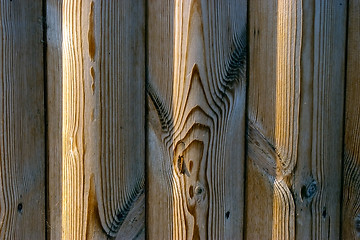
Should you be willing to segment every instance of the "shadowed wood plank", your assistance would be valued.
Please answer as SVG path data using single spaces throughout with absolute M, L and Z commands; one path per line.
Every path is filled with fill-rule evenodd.
M 0 143 L 0 239 L 45 239 L 45 142 L 44 99 L 43 36 L 42 1 L 38 0 L 32 1 L 10 1 L 0 0 L 0 7 Z
M 98 116 L 101 127 L 100 158 L 99 170 L 95 169 L 96 187 L 96 192 L 99 206 L 99 210 L 102 226 L 108 235 L 115 237 L 125 219 L 139 197 L 144 194 L 145 180 L 145 132 L 144 127 L 145 97 L 144 99 L 145 89 L 145 5 L 144 1 L 119 1 L 114 0 L 105 2 L 99 1 L 101 25 L 99 31 L 95 30 L 95 34 L 100 34 L 99 71 L 95 68 L 95 87 L 98 82 L 100 102 L 99 111 L 95 110 L 94 117 L 96 122 Z M 118 233 L 126 239 L 125 233 Z M 140 219 L 139 224 L 143 224 L 144 219 Z
M 47 44 L 47 60 L 46 64 L 47 74 L 47 132 L 48 158 L 48 180 L 48 202 L 47 235 L 49 239 L 61 239 L 62 227 L 61 217 L 62 211 L 62 126 L 62 0 L 47 0 L 46 4 Z
M 229 239 L 242 237 L 244 187 L 244 123 L 246 81 L 245 77 L 246 51 L 246 1 L 230 1 L 222 2 L 193 0 L 168 2 L 155 1 L 148 5 L 148 67 L 149 81 L 147 85 L 149 100 L 148 145 L 148 208 L 147 225 L 149 230 L 148 235 L 150 239 Z
M 342 229 L 343 239 L 360 239 L 360 139 L 359 135 L 360 131 L 360 110 L 359 106 L 360 98 L 360 85 L 359 81 L 360 69 L 360 48 L 359 44 L 360 40 L 360 1 L 350 0 L 349 5 L 348 27 L 347 66 L 346 95 L 345 116 L 345 134 L 344 157 L 343 187 L 342 222 Z
M 346 17 L 347 0 L 315 1 L 303 0 L 303 30 L 301 64 L 301 76 L 300 124 L 298 154 L 298 159 L 292 189 L 295 198 L 296 210 L 296 239 L 339 239 L 340 235 L 341 204 L 341 177 L 343 134 L 343 115 L 344 93 L 345 61 Z M 300 229 L 310 229 L 304 232 Z
M 246 239 L 252 239 L 335 239 L 339 237 L 341 174 L 342 111 L 343 91 L 346 5 L 344 1 L 336 1 L 318 2 L 293 0 L 295 1 L 255 1 L 250 4 L 250 25 L 249 120 L 248 138 L 249 160 L 247 172 L 246 213 Z M 272 170 L 275 162 L 276 170 Z

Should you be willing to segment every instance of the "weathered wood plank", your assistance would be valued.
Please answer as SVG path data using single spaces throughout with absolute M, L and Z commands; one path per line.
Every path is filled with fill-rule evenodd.
M 47 27 L 46 31 L 47 43 L 46 41 L 47 49 L 46 63 L 47 77 L 47 136 L 48 156 L 47 163 L 48 175 L 47 179 L 48 183 L 47 224 L 47 235 L 48 239 L 61 239 L 62 229 L 62 223 L 61 219 L 62 211 L 62 130 L 62 79 L 63 75 L 62 68 L 62 0 L 46 0 L 46 23 Z
M 49 162 L 49 172 L 58 172 L 57 177 L 49 180 L 50 188 L 58 187 L 62 190 L 50 189 L 50 193 L 61 194 L 61 199 L 56 197 L 50 198 L 49 208 L 50 216 L 50 231 L 49 235 L 51 239 L 104 239 L 117 236 L 121 239 L 132 237 L 144 236 L 144 199 L 145 135 L 145 55 L 145 5 L 144 1 L 85 1 L 65 0 L 48 3 L 48 17 L 52 18 L 49 22 L 53 28 L 48 34 L 48 38 L 55 37 L 52 41 L 54 48 L 49 47 L 48 59 L 59 64 L 48 68 L 49 82 L 49 88 L 57 93 L 56 98 L 61 104 L 49 101 L 49 106 L 55 113 L 60 104 L 62 112 L 50 117 L 54 127 L 61 117 L 62 152 L 55 152 L 50 159 L 59 163 Z M 120 227 L 124 224 L 129 225 L 132 220 L 131 228 Z M 58 135 L 57 129 L 48 134 Z M 54 209 L 59 203 L 61 210 Z M 62 226 L 51 227 L 60 222 Z M 59 85 L 63 90 L 54 89 Z M 52 145 L 59 144 L 53 140 Z M 58 14 L 50 15 L 53 11 Z M 61 80 L 62 84 L 55 82 Z
M 148 129 L 148 179 L 147 216 L 148 238 L 153 239 L 232 239 L 242 237 L 243 233 L 244 170 L 245 104 L 246 81 L 245 77 L 246 53 L 246 14 L 247 10 L 246 1 L 169 1 L 165 2 L 158 0 L 148 5 L 148 100 L 149 106 Z
M 360 2 L 355 0 L 349 1 L 348 24 L 347 68 L 346 91 L 345 120 L 344 158 L 343 187 L 342 222 L 342 235 L 343 239 L 360 239 L 360 136 L 360 110 L 359 106 L 360 98 L 360 84 L 359 80 L 360 70 Z
M 250 4 L 250 23 L 249 124 L 248 135 L 249 161 L 247 170 L 246 239 L 337 239 L 340 235 L 341 154 L 342 138 L 344 66 L 346 1 L 284 1 L 255 1 Z M 272 170 L 276 163 L 276 170 Z
M 45 137 L 44 98 L 43 38 L 42 5 L 42 0 L 28 1 L 10 1 L 0 0 L 0 94 L 1 98 L 0 111 L 0 239 L 45 239 Z

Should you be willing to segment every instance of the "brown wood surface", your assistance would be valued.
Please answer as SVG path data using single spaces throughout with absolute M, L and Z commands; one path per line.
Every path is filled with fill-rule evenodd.
M 147 87 L 149 108 L 147 144 L 148 148 L 147 165 L 148 169 L 147 226 L 149 239 L 232 239 L 241 238 L 243 234 L 244 168 L 245 115 L 246 81 L 246 17 L 247 7 L 246 1 L 159 1 L 148 3 L 148 80 Z
M 344 84 L 346 13 L 346 1 L 301 1 L 295 0 L 289 1 L 281 0 L 279 1 L 251 1 L 250 6 L 250 20 L 249 39 L 250 43 L 248 110 L 248 161 L 247 166 L 246 217 L 245 221 L 246 239 L 338 239 L 340 235 L 341 169 L 342 135 Z
M 343 185 L 342 218 L 342 239 L 360 239 L 360 136 L 359 138 L 360 132 L 360 80 L 359 82 L 360 71 L 360 2 L 356 0 L 351 0 L 349 3 L 347 44 L 347 67 L 346 71 L 347 75 L 346 84 L 345 126 L 344 152 L 343 169 Z
M 360 5 L 357 1 L 333 0 L 323 1 L 301 0 L 256 0 L 252 1 L 160 0 L 144 1 L 46 0 L 47 28 L 47 89 L 48 201 L 47 226 L 49 239 L 267 239 L 356 239 L 360 237 L 359 184 L 359 84 L 357 80 L 359 75 Z M 2 39 L 0 69 L 2 74 L 0 90 L 3 97 L 1 129 L 0 204 L 2 221 L 0 238 L 39 239 L 45 236 L 44 175 L 45 149 L 43 105 L 43 64 L 40 2 L 19 4 L 14 0 L 0 3 Z M 245 74 L 247 53 L 249 74 Z M 149 114 L 145 123 L 145 102 Z M 28 216 L 34 217 L 32 223 L 25 222 Z M 348 82 L 344 91 L 345 69 Z M 347 40 L 347 66 L 344 64 Z M 27 225 L 20 230 L 14 226 Z M 145 167 L 145 144 L 147 148 Z M 145 79 L 147 96 L 145 100 Z
M 45 239 L 45 132 L 44 103 L 43 33 L 42 0 L 26 1 L 10 1 L 0 0 L 0 7 L 0 119 L 0 239 Z
M 82 1 L 68 0 L 47 2 L 48 30 L 48 67 L 49 149 L 55 149 L 49 153 L 49 239 L 106 239 L 111 236 L 121 239 L 144 238 L 145 224 L 144 207 L 145 127 L 145 14 L 144 1 Z M 58 149 L 61 144 L 62 150 Z

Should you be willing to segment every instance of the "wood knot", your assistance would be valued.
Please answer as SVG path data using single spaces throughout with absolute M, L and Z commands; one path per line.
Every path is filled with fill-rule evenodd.
M 204 191 L 203 187 L 199 186 L 196 186 L 195 189 L 195 194 L 200 195 L 204 192 Z
M 309 200 L 313 198 L 317 191 L 317 182 L 314 180 L 306 186 L 302 186 L 301 191 L 301 199 L 303 200 L 307 199 Z
M 194 192 L 195 198 L 198 204 L 199 203 L 200 203 L 204 201 L 206 197 L 206 190 L 204 186 L 199 182 L 197 182 L 196 187 L 195 185 Z

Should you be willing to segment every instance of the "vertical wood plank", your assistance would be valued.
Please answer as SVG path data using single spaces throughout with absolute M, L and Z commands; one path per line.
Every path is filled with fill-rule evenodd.
M 246 1 L 195 1 L 154 1 L 148 5 L 148 74 L 149 80 L 147 84 L 149 109 L 148 126 L 148 196 L 147 200 L 148 214 L 147 221 L 149 239 L 226 239 L 241 238 L 243 234 L 244 168 L 245 108 L 246 79 L 245 75 L 246 55 L 246 14 L 247 10 Z
M 60 119 L 61 129 L 62 152 L 54 152 L 50 157 L 49 172 L 56 172 L 55 178 L 49 178 L 50 193 L 61 194 L 61 199 L 55 196 L 49 198 L 50 231 L 49 235 L 51 239 L 105 239 L 116 236 L 121 239 L 144 238 L 144 214 L 145 120 L 144 90 L 145 76 L 145 14 L 144 1 L 84 1 L 65 0 L 48 2 L 49 31 L 48 36 L 53 47 L 48 47 L 48 60 L 59 63 L 48 67 L 49 89 L 56 93 L 56 100 L 52 101 L 50 94 L 48 103 L 54 114 L 48 116 L 54 127 Z M 49 136 L 58 136 L 58 129 L 49 132 Z M 60 143 L 54 140 L 49 148 Z M 56 209 L 59 204 L 61 209 Z
M 62 132 L 62 220 L 63 239 L 85 239 L 86 230 L 87 204 L 87 195 L 84 190 L 85 186 L 85 182 L 88 182 L 89 177 L 85 177 L 85 166 L 84 162 L 85 146 L 85 123 L 85 86 L 84 71 L 83 67 L 84 63 L 84 49 L 82 45 L 81 27 L 83 10 L 82 1 L 64 0 L 63 5 L 62 20 L 63 24 L 62 33 L 62 73 L 63 79 Z
M 359 93 L 360 89 L 359 76 L 360 72 L 360 48 L 359 44 L 360 40 L 360 1 L 350 0 L 349 5 L 348 20 L 347 59 L 346 100 L 345 111 L 345 132 L 343 186 L 342 222 L 342 229 L 343 239 L 360 239 L 360 140 L 359 136 L 360 130 L 360 111 L 359 107 L 360 97 Z
M 45 138 L 44 105 L 43 50 L 42 1 L 38 0 L 32 1 L 9 1 L 1 0 L 0 5 L 0 92 L 1 100 L 0 113 L 0 239 L 45 239 Z
M 315 1 L 303 0 L 303 28 L 301 68 L 300 125 L 299 138 L 298 157 L 293 186 L 296 208 L 296 239 L 340 239 L 341 203 L 341 186 L 343 131 L 343 117 L 345 68 L 347 0 Z M 309 231 L 301 231 L 301 229 L 309 229 Z
M 48 239 L 61 239 L 62 229 L 61 214 L 62 216 L 62 82 L 63 73 L 62 70 L 62 0 L 46 0 L 46 23 L 47 27 L 46 31 L 47 43 L 46 69 L 47 79 L 47 135 L 48 157 L 47 161 L 48 177 L 48 190 L 47 195 L 48 203 L 47 224 L 47 235 Z
M 163 135 L 162 129 L 170 115 L 169 107 L 172 101 L 173 75 L 174 16 L 174 5 L 175 1 L 171 0 L 164 1 L 158 0 L 153 0 L 151 4 L 147 4 L 147 52 L 147 96 L 148 109 L 147 120 L 147 138 L 146 142 L 147 154 L 147 180 L 147 200 L 146 204 L 147 214 L 146 218 L 147 232 L 148 239 L 172 239 L 173 234 L 172 189 L 172 169 L 169 156 L 162 141 Z M 157 90 L 152 88 L 152 85 L 160 86 Z M 157 95 L 153 94 L 153 101 L 151 98 L 151 93 L 155 93 L 157 91 Z M 161 112 L 162 116 L 159 118 L 157 111 Z
M 131 0 L 121 1 L 113 0 L 95 2 L 95 7 L 100 6 L 99 18 L 102 20 L 99 29 L 95 28 L 95 34 L 99 34 L 99 59 L 99 70 L 95 68 L 95 96 L 98 88 L 99 103 L 98 112 L 95 108 L 94 117 L 96 123 L 97 119 L 101 128 L 101 134 L 99 143 L 100 161 L 99 167 L 94 170 L 96 186 L 96 191 L 100 217 L 102 226 L 108 235 L 115 237 L 117 233 L 121 239 L 127 239 L 131 237 L 124 232 L 118 232 L 122 225 L 134 225 L 134 231 L 127 234 L 140 234 L 144 231 L 145 223 L 143 211 L 145 188 L 145 4 L 144 0 L 135 1 Z M 135 224 L 129 218 L 134 212 L 138 212 L 140 217 Z M 94 11 L 94 23 L 96 24 L 97 12 Z M 89 52 L 91 57 L 91 46 L 89 40 Z M 88 36 L 91 40 L 91 29 Z
M 293 0 L 295 1 L 255 1 L 250 4 L 250 27 L 250 66 L 248 143 L 249 161 L 247 171 L 247 198 L 246 208 L 247 214 L 246 239 L 337 239 L 340 235 L 341 153 L 342 139 L 344 66 L 346 5 L 345 1 L 333 1 L 319 2 Z
M 267 1 L 259 0 L 249 2 L 249 78 L 248 97 L 247 101 L 248 105 L 247 143 L 248 147 L 248 153 L 246 173 L 246 195 L 245 209 L 246 213 L 245 224 L 245 239 L 271 239 L 272 233 L 274 181 L 276 173 L 275 129 L 276 117 L 275 119 L 276 103 L 276 67 L 277 57 L 276 53 L 277 45 L 277 15 L 278 1 Z M 266 152 L 265 156 L 261 153 Z

